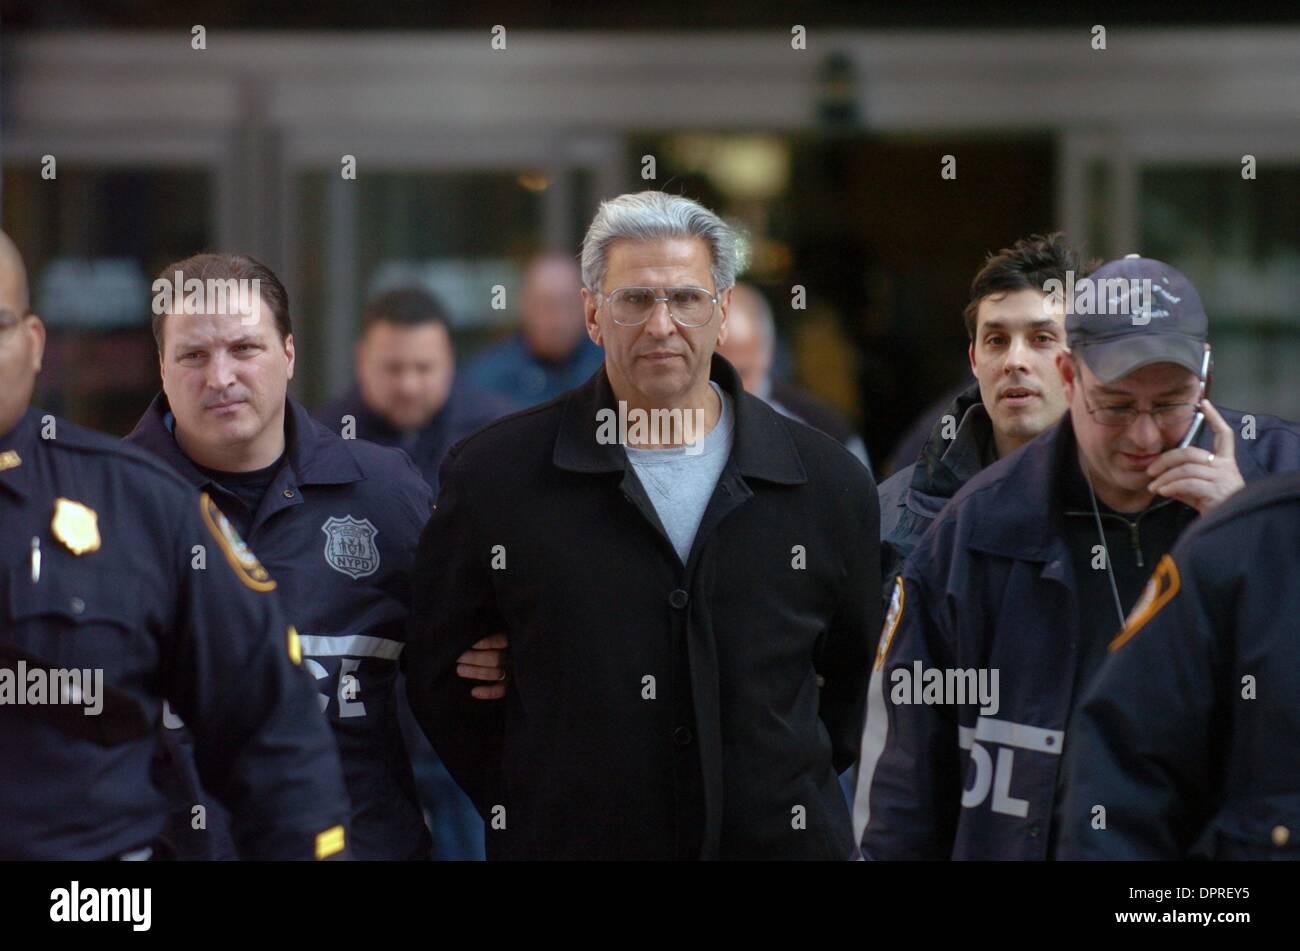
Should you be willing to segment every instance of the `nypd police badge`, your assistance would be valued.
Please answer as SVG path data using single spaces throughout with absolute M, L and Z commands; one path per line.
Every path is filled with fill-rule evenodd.
M 325 560 L 332 568 L 355 579 L 373 575 L 381 562 L 375 539 L 378 533 L 373 524 L 367 519 L 358 520 L 349 515 L 342 518 L 330 517 L 321 527 L 327 538 L 324 549 Z

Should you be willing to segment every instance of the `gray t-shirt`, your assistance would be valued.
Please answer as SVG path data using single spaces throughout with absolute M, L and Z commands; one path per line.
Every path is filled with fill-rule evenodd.
M 644 449 L 625 447 L 631 464 L 654 507 L 683 564 L 687 561 L 700 522 L 733 447 L 733 411 L 731 398 L 715 383 L 709 381 L 721 401 L 721 413 L 717 424 L 704 438 L 702 450 L 691 454 L 685 446 L 666 449 Z

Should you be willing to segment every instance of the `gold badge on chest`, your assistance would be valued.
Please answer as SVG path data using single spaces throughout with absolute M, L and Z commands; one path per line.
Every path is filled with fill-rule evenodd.
M 0 472 L 19 467 L 23 463 L 18 453 L 13 450 L 7 450 L 0 453 Z
M 74 554 L 79 556 L 99 549 L 101 541 L 97 523 L 97 512 L 81 503 L 60 497 L 55 500 L 55 507 L 51 527 L 54 537 Z

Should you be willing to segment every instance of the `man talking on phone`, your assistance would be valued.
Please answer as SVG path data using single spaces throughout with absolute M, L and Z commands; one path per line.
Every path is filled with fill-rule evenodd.
M 1195 289 L 1184 275 L 1163 262 L 1130 255 L 1065 288 L 1043 288 L 1065 297 L 1067 347 L 1056 358 L 1069 411 L 1058 425 L 970 480 L 936 519 L 898 575 L 870 683 L 854 813 L 855 831 L 864 858 L 1044 859 L 1055 856 L 1062 798 L 1060 765 L 1076 700 L 1101 662 L 1155 566 L 1191 521 L 1214 510 L 1245 484 L 1270 473 L 1300 468 L 1300 428 L 1279 418 L 1216 409 L 1206 397 L 1211 375 L 1207 317 Z

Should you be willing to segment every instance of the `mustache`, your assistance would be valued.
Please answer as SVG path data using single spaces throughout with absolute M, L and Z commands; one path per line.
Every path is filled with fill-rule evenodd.
M 224 393 L 216 397 L 205 399 L 200 404 L 202 409 L 206 409 L 225 404 L 248 401 L 248 394 L 239 392 L 231 392 L 229 393 Z

